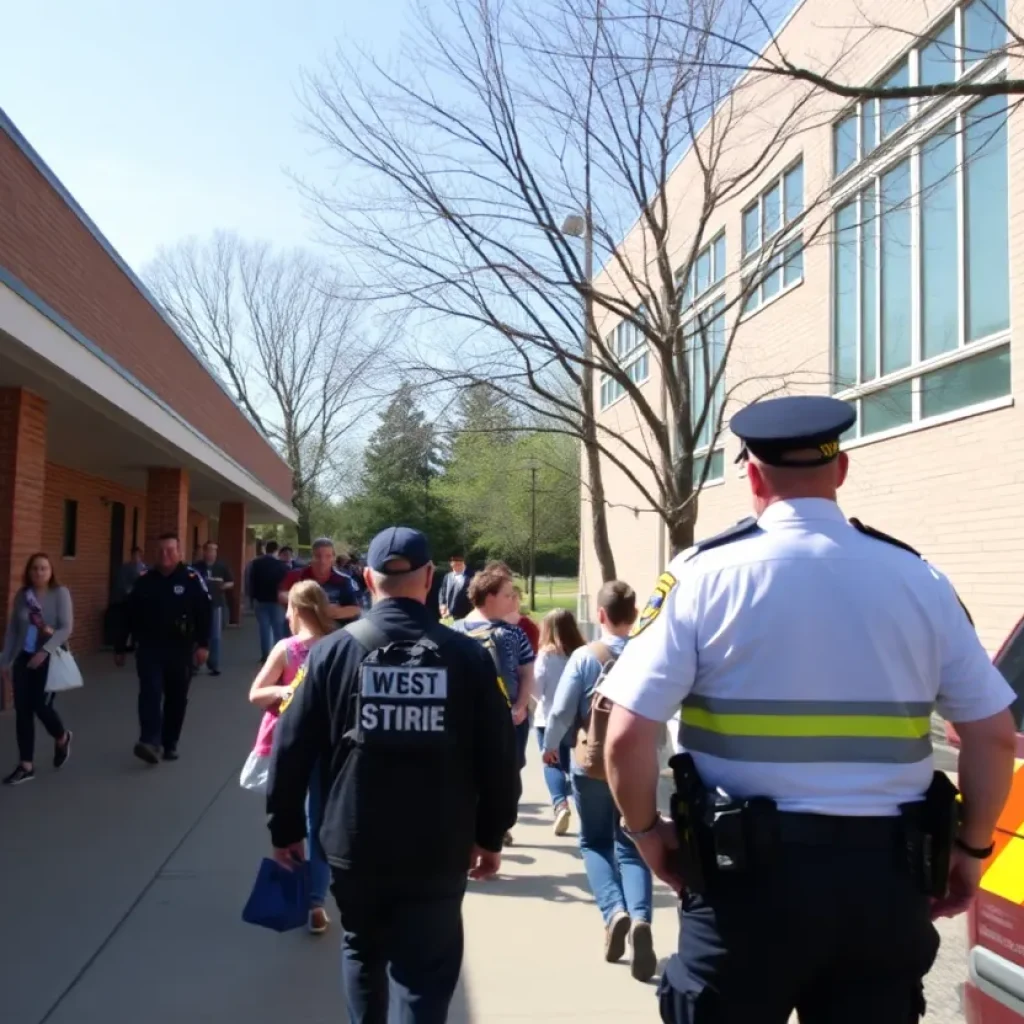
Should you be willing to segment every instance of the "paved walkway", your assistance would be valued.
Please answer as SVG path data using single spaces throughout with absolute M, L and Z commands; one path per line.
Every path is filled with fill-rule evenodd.
M 197 1024 L 243 1020 L 250 1024 L 342 1024 L 346 1019 L 338 981 L 337 932 L 319 939 L 298 933 L 280 937 L 242 924 L 239 915 L 267 841 L 260 797 L 240 790 L 236 777 L 255 735 L 259 715 L 244 699 L 256 664 L 252 627 L 227 633 L 224 676 L 196 678 L 179 762 L 149 769 L 130 754 L 136 735 L 134 674 L 113 669 L 109 656 L 84 661 L 87 690 L 61 698 L 61 706 L 76 736 L 73 757 L 60 776 L 48 769 L 49 743 L 40 730 L 39 769 L 35 782 L 0 792 L 0 1017 L 5 1024 Z M 652 1022 L 658 1019 L 653 986 L 634 983 L 625 965 L 603 964 L 601 921 L 587 891 L 575 835 L 554 838 L 536 750 L 531 750 L 515 846 L 506 852 L 501 879 L 472 886 L 465 905 L 467 944 L 463 980 L 450 1017 L 453 1024 L 540 1021 Z M 931 1022 L 956 1019 L 951 985 L 962 976 L 963 953 L 954 946 L 950 972 L 933 980 Z M 675 945 L 675 900 L 663 889 L 656 891 L 655 942 L 662 956 Z M 12 717 L 0 715 L 0 768 L 15 763 Z M 943 929 L 959 939 L 962 924 Z

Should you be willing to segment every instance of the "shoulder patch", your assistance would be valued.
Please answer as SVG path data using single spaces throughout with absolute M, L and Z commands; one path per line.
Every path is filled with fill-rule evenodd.
M 629 634 L 630 638 L 636 637 L 655 621 L 660 614 L 667 598 L 678 582 L 675 576 L 665 571 L 659 578 L 652 594 Z
M 710 550 L 727 544 L 753 533 L 759 529 L 757 519 L 751 516 L 738 522 L 720 533 L 696 543 L 686 552 L 686 560 L 689 560 L 704 551 Z
M 900 548 L 920 558 L 922 557 L 919 551 L 908 544 L 883 532 L 866 525 L 856 518 L 851 517 L 849 520 L 850 524 L 859 532 L 874 539 L 887 543 Z

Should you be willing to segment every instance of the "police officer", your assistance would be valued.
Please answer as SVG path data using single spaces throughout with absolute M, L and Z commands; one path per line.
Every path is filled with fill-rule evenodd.
M 195 666 L 206 662 L 210 637 L 212 610 L 210 596 L 200 575 L 181 561 L 180 542 L 174 533 L 166 533 L 158 538 L 156 565 L 141 574 L 129 597 L 125 628 L 115 648 L 117 665 L 123 664 L 128 634 L 134 638 L 139 686 L 138 710 L 141 737 L 134 747 L 135 755 L 147 763 L 158 764 L 161 754 L 166 761 L 178 760 L 177 748 L 187 708 L 189 687 Z
M 430 621 L 425 604 L 435 574 L 426 538 L 416 530 L 396 526 L 379 533 L 369 547 L 365 577 L 375 602 L 367 616 L 314 645 L 293 698 L 279 718 L 268 782 L 267 807 L 274 857 L 287 866 L 304 857 L 305 797 L 314 763 L 320 762 L 327 801 L 319 838 L 331 867 L 343 934 L 343 978 L 349 1019 L 355 1024 L 423 1024 L 444 1021 L 460 972 L 463 949 L 461 909 L 467 878 L 485 879 L 498 872 L 503 835 L 515 822 L 520 789 L 512 724 L 492 661 L 477 642 Z
M 608 777 L 628 831 L 655 872 L 682 893 L 680 945 L 661 979 L 661 1020 L 678 1024 L 785 1024 L 795 1008 L 803 1024 L 906 1024 L 924 1014 L 923 981 L 935 958 L 939 939 L 930 919 L 962 912 L 977 890 L 982 860 L 991 852 L 993 828 L 1008 791 L 1013 762 L 1012 690 L 994 669 L 949 581 L 903 544 L 843 516 L 836 500 L 849 465 L 838 441 L 856 418 L 849 406 L 831 398 L 806 396 L 761 401 L 737 413 L 730 425 L 739 438 L 756 516 L 677 556 L 664 574 L 603 691 L 614 703 L 607 734 Z M 710 816 L 664 820 L 656 813 L 658 731 L 681 705 L 682 739 L 701 787 L 687 806 L 714 808 Z M 956 834 L 952 786 L 941 773 L 934 777 L 929 718 L 934 705 L 961 733 L 962 819 Z M 683 858 L 698 847 L 713 852 L 705 861 Z

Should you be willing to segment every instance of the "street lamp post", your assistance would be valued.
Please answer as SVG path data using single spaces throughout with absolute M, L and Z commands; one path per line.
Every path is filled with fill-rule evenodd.
M 592 222 L 592 212 L 589 202 L 583 214 L 570 214 L 564 220 L 562 230 L 565 235 L 582 239 L 584 243 L 584 275 L 587 287 L 584 296 L 584 339 L 583 350 L 584 362 L 581 375 L 583 393 L 593 401 L 593 372 L 590 365 L 592 354 L 592 340 L 595 327 L 592 289 L 594 252 Z M 583 530 L 581 521 L 579 559 L 580 587 L 577 604 L 577 621 L 582 625 L 588 622 L 589 607 L 588 596 L 585 591 Z

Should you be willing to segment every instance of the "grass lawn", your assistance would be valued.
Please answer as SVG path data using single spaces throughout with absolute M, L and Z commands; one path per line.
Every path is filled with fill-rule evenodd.
M 578 578 L 545 577 L 537 575 L 537 588 L 536 611 L 529 611 L 529 600 L 526 583 L 522 578 L 516 580 L 524 595 L 524 608 L 538 623 L 546 613 L 556 608 L 567 608 L 575 614 L 578 594 Z

